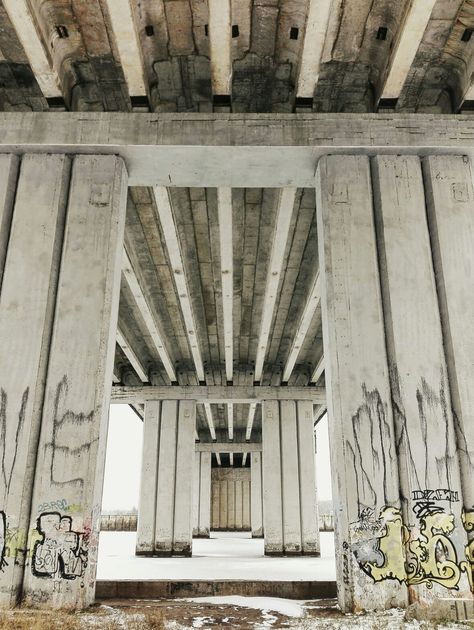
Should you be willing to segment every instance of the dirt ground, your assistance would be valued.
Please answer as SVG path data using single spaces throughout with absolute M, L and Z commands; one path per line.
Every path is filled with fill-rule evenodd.
M 110 630 L 177 630 L 188 629 L 215 630 L 219 629 L 236 630 L 261 630 L 283 628 L 291 628 L 305 630 L 403 630 L 444 630 L 451 629 L 474 630 L 474 622 L 451 624 L 431 624 L 427 622 L 405 621 L 403 611 L 394 610 L 383 613 L 363 615 L 342 615 L 332 601 L 318 600 L 301 603 L 302 617 L 287 616 L 269 609 L 246 608 L 242 606 L 174 600 L 146 601 L 105 602 L 81 613 L 69 613 L 20 609 L 14 611 L 0 613 L 0 630 L 87 630 L 91 629 Z

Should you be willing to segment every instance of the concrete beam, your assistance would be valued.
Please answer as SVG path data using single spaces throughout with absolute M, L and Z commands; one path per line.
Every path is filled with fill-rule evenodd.
M 436 0 L 414 0 L 411 4 L 404 24 L 401 29 L 401 33 L 393 56 L 389 73 L 382 94 L 382 98 L 386 98 L 395 99 L 399 97 L 417 52 L 430 18 Z
M 253 442 L 255 443 L 248 442 L 242 443 L 226 443 L 228 442 L 208 443 L 200 442 L 195 444 L 195 451 L 198 452 L 223 453 L 244 453 L 262 452 L 262 443 Z
M 377 153 L 430 155 L 451 154 L 474 156 L 474 117 L 468 115 L 450 116 L 410 114 L 373 115 L 329 114 L 270 114 L 246 115 L 206 114 L 60 113 L 12 113 L 0 112 L 0 153 L 107 153 L 121 155 L 127 164 L 130 186 L 186 186 L 283 187 L 287 186 L 314 187 L 314 174 L 317 161 L 322 155 L 355 153 L 373 155 Z
M 325 403 L 326 397 L 325 388 L 317 387 L 295 387 L 229 386 L 147 386 L 139 387 L 113 386 L 111 402 L 117 404 L 142 403 L 153 400 L 194 400 L 205 404 L 233 402 L 250 404 L 267 400 L 309 400 L 316 404 Z
M 252 430 L 256 411 L 256 403 L 254 402 L 250 404 L 248 417 L 246 431 L 246 440 L 250 440 Z
M 26 0 L 3 0 L 3 5 L 13 25 L 25 52 L 38 84 L 45 97 L 62 97 L 58 76 L 51 66 L 42 41 L 36 27 L 35 22 L 31 14 Z
M 158 216 L 161 224 L 168 253 L 178 296 L 183 317 L 187 336 L 196 371 L 198 381 L 203 382 L 205 379 L 203 363 L 197 336 L 197 328 L 191 302 L 191 298 L 186 278 L 185 267 L 177 230 L 167 189 L 164 187 L 153 187 Z
M 214 441 L 216 438 L 215 428 L 213 420 L 212 412 L 211 408 L 210 403 L 206 402 L 204 402 L 204 406 L 205 414 L 211 436 L 211 437 Z
M 257 347 L 257 351 L 255 363 L 255 381 L 260 381 L 262 377 L 265 357 L 267 352 L 276 301 L 278 296 L 278 289 L 281 277 L 289 231 L 295 202 L 296 188 L 285 188 L 279 191 L 279 197 L 277 214 L 267 275 L 264 299 L 264 304 Z
M 297 329 L 283 373 L 282 382 L 288 382 L 301 349 L 315 312 L 320 303 L 321 293 L 319 270 L 315 276 L 308 298 Z
M 311 383 L 317 383 L 321 377 L 325 369 L 325 363 L 324 356 L 322 356 L 315 368 L 311 377 Z
M 220 247 L 221 280 L 222 284 L 222 296 L 224 339 L 226 375 L 227 380 L 231 381 L 233 377 L 233 238 L 232 215 L 232 188 L 219 188 L 217 192 Z
M 142 57 L 140 51 L 140 47 L 135 26 L 131 7 L 130 0 L 106 0 L 109 14 L 122 67 L 127 84 L 130 96 L 145 96 L 147 92 L 144 79 Z
M 333 0 L 310 0 L 305 30 L 304 41 L 298 76 L 297 87 L 297 97 L 302 98 L 312 98 L 319 76 L 319 72 L 329 20 L 330 12 Z
M 146 367 L 142 363 L 137 355 L 132 348 L 123 332 L 120 328 L 117 328 L 116 339 L 118 344 L 121 348 L 130 363 L 138 376 L 143 383 L 148 382 L 148 376 Z
M 229 95 L 231 91 L 232 58 L 231 13 L 231 4 L 230 0 L 208 0 L 209 8 L 209 43 L 211 63 L 211 71 L 212 89 L 214 95 Z

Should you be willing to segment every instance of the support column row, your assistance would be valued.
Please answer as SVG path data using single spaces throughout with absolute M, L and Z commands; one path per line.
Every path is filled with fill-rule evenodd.
M 196 406 L 195 401 L 176 401 L 167 400 L 147 402 L 145 408 L 143 449 L 136 554 L 141 555 L 171 556 L 173 555 L 188 556 L 192 555 L 192 496 L 193 490 Z
M 193 537 L 210 538 L 211 516 L 211 464 L 212 454 L 205 452 L 196 452 L 194 464 L 195 466 L 194 478 L 193 505 Z
M 265 551 L 267 555 L 278 554 L 305 554 L 320 555 L 316 490 L 315 457 L 312 402 L 308 401 L 264 401 L 262 416 L 262 433 L 263 507 Z

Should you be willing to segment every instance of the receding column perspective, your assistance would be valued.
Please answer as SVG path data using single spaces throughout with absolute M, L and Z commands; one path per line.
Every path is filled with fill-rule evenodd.
M 263 495 L 262 472 L 262 459 L 261 452 L 253 452 L 251 455 L 251 465 L 250 469 L 251 473 L 251 483 L 250 487 L 251 503 L 251 525 L 252 537 L 257 538 L 263 537 Z
M 159 402 L 152 401 L 145 404 L 144 439 L 136 553 L 140 555 L 173 556 L 189 556 L 192 552 L 193 508 L 193 490 L 196 486 L 194 478 L 194 439 L 196 412 L 195 401 L 164 400 Z
M 289 555 L 296 554 L 319 555 L 318 513 L 316 499 L 315 459 L 312 404 L 304 405 L 302 401 L 281 400 L 283 401 L 264 401 L 262 413 L 263 418 L 262 427 L 263 511 L 263 524 L 265 547 L 265 555 Z

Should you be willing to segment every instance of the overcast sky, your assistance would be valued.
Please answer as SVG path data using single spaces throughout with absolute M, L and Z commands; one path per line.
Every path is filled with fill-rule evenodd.
M 138 507 L 143 429 L 143 423 L 128 405 L 111 405 L 103 497 L 103 510 L 130 510 L 134 507 Z M 317 444 L 316 466 L 318 485 L 318 500 L 331 500 L 331 491 L 327 420 L 327 415 L 318 425 L 316 434 Z

